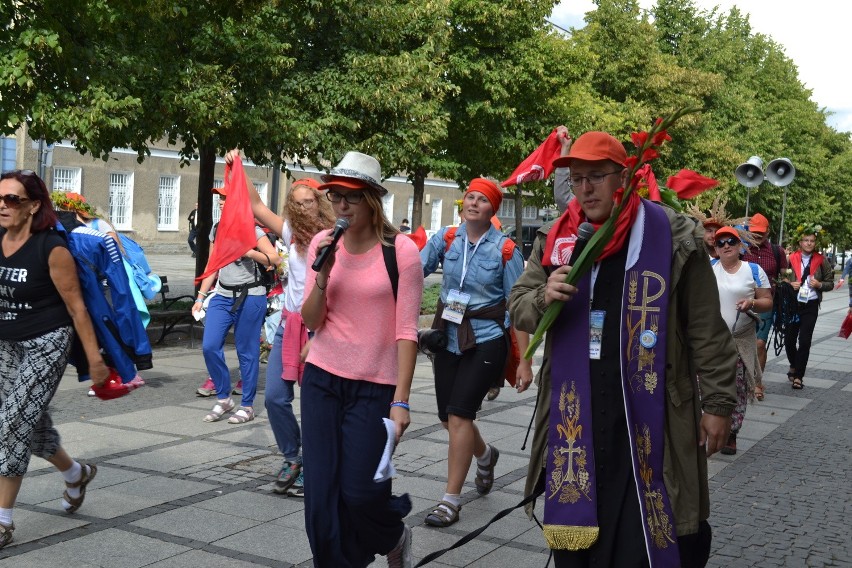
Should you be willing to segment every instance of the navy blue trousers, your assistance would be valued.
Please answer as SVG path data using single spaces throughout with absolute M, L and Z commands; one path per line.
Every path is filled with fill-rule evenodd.
M 386 431 L 381 418 L 388 417 L 395 387 L 335 376 L 312 364 L 306 364 L 301 391 L 303 457 L 305 489 L 305 523 L 315 566 L 325 568 L 364 567 L 374 561 L 376 554 L 385 555 L 397 545 L 402 535 L 404 517 L 411 511 L 411 502 L 407 494 L 398 497 L 392 496 L 391 480 L 380 483 L 372 481 L 386 443 Z

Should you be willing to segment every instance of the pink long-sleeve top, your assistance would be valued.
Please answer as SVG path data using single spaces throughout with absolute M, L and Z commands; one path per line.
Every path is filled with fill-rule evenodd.
M 326 318 L 313 337 L 307 361 L 337 376 L 383 384 L 396 385 L 398 376 L 397 340 L 417 341 L 417 330 L 423 286 L 423 275 L 419 253 L 413 241 L 404 235 L 398 235 L 395 243 L 399 276 L 397 301 L 394 299 L 390 280 L 379 243 L 364 254 L 350 255 L 341 241 L 325 292 L 327 312 Z M 321 231 L 313 239 L 309 248 L 307 266 L 311 267 L 316 257 L 317 243 L 330 231 Z M 317 273 L 309 269 L 306 277 L 304 297 L 308 297 L 315 285 Z

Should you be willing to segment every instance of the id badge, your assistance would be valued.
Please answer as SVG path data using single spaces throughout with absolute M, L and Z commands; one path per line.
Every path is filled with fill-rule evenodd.
M 444 308 L 442 315 L 442 319 L 458 324 L 462 322 L 463 317 L 471 298 L 470 294 L 465 293 L 458 290 L 450 290 Z
M 809 298 L 810 288 L 808 285 L 803 284 L 799 289 L 797 297 L 799 303 L 807 303 Z
M 601 310 L 592 310 L 590 313 L 590 334 L 589 353 L 590 359 L 599 360 L 601 357 L 601 347 L 602 337 L 605 315 L 605 311 Z

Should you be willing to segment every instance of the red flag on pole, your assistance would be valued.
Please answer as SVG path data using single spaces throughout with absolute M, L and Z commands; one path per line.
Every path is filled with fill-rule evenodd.
M 216 232 L 215 246 L 204 273 L 194 280 L 197 285 L 204 278 L 241 257 L 256 246 L 255 223 L 247 188 L 247 178 L 240 158 L 236 157 L 232 164 L 225 165 L 225 187 L 218 190 L 220 194 L 227 197 Z
M 556 129 L 554 129 L 545 141 L 518 166 L 508 179 L 502 182 L 501 186 L 506 187 L 531 181 L 547 179 L 554 169 L 552 162 L 561 155 L 561 145 L 557 137 Z

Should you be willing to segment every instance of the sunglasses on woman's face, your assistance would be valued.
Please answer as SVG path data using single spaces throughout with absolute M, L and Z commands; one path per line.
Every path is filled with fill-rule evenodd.
M 5 195 L 0 195 L 0 199 L 8 208 L 15 209 L 19 208 L 21 204 L 31 200 L 28 198 L 21 197 L 15 194 L 7 194 Z
M 353 205 L 360 203 L 364 197 L 363 192 L 357 191 L 346 191 L 345 193 L 341 193 L 331 190 L 329 190 L 326 195 L 329 200 L 334 203 L 339 203 L 340 201 L 345 199 L 346 202 Z
M 716 240 L 716 247 L 721 248 L 726 245 L 735 246 L 740 243 L 740 240 L 734 237 L 730 237 L 725 239 Z

